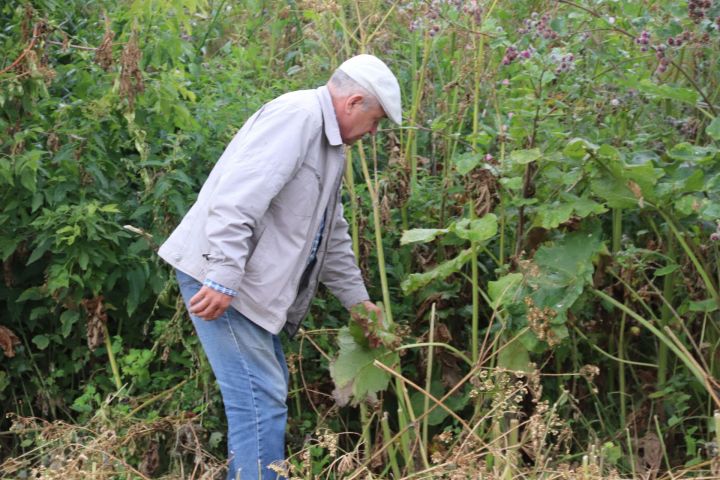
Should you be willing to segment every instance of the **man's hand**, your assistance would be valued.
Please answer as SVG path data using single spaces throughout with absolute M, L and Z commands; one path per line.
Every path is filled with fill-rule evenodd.
M 366 300 L 355 305 L 350 309 L 351 317 L 361 329 L 362 333 L 358 332 L 358 334 L 366 338 L 370 348 L 376 348 L 382 345 L 392 350 L 400 345 L 401 339 L 394 334 L 394 326 L 387 326 L 384 319 L 383 310 L 379 307 L 370 301 Z M 359 341 L 357 337 L 355 341 Z
M 360 323 L 366 323 L 368 319 L 376 318 L 382 325 L 384 322 L 383 310 L 379 307 L 369 300 L 366 300 L 357 304 L 350 308 L 351 317 L 356 321 Z
M 206 320 L 214 320 L 224 313 L 229 306 L 233 297 L 214 290 L 204 285 L 190 300 L 190 313 Z

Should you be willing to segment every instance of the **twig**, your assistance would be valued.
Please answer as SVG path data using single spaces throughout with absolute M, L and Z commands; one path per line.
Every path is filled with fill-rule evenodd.
M 36 42 L 40 35 L 40 29 L 44 25 L 41 21 L 34 26 L 33 31 L 33 36 L 29 44 L 25 49 L 13 63 L 9 66 L 2 70 L 0 70 L 0 74 L 6 73 L 16 67 L 24 58 L 34 47 Z
M 381 362 L 376 359 L 373 363 L 374 366 L 383 370 L 398 378 L 405 383 L 411 386 L 431 400 L 436 403 L 436 407 L 440 407 L 443 409 L 455 419 L 472 434 L 476 436 L 479 441 L 481 439 L 464 420 L 448 407 L 429 392 Z M 429 411 L 423 413 L 429 413 Z
M 62 46 L 65 48 L 71 47 L 80 50 L 94 51 L 97 50 L 97 47 L 89 47 L 71 44 L 70 43 L 66 44 L 65 43 L 56 41 L 48 40 L 47 43 L 49 44 Z M 117 45 L 119 44 L 114 44 Z
M 181 387 L 190 380 L 194 378 L 198 374 L 196 373 L 189 377 L 173 387 L 165 391 L 155 395 L 134 409 L 126 415 L 126 418 L 133 416 L 138 412 L 159 399 L 167 395 L 172 393 Z

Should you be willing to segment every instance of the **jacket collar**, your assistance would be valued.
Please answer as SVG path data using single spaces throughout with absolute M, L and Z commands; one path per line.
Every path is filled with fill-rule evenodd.
M 325 134 L 330 145 L 334 146 L 338 146 L 342 144 L 342 139 L 340 134 L 339 127 L 333 106 L 330 94 L 326 86 L 321 86 L 316 90 L 322 111 L 324 128 Z

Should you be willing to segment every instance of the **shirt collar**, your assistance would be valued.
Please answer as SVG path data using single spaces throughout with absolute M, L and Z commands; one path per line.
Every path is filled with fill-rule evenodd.
M 339 127 L 332 102 L 332 100 L 327 86 L 322 86 L 316 89 L 322 111 L 325 134 L 330 145 L 334 146 L 338 146 L 342 144 L 342 139 L 340 134 Z

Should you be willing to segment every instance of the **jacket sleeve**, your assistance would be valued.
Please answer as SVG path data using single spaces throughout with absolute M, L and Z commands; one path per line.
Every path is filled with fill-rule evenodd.
M 365 286 L 352 249 L 352 241 L 348 232 L 348 224 L 343 215 L 342 203 L 338 201 L 338 205 L 335 212 L 336 217 L 333 228 L 328 234 L 326 257 L 319 278 L 341 302 L 348 309 L 354 305 L 370 298 Z
M 307 153 L 311 136 L 321 129 L 310 113 L 296 107 L 274 102 L 267 105 L 250 120 L 251 124 L 234 139 L 222 155 L 230 155 L 228 163 L 214 189 L 208 209 L 205 231 L 210 247 L 206 257 L 209 263 L 206 277 L 223 286 L 237 291 L 244 275 L 249 248 L 249 241 L 256 227 L 274 198 L 299 169 Z

